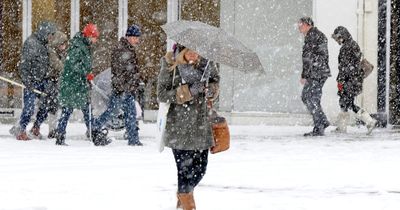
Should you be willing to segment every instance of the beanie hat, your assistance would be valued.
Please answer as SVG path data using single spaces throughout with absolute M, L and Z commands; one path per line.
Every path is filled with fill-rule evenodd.
M 90 24 L 87 24 L 84 28 L 82 32 L 84 36 L 85 37 L 89 37 L 98 38 L 99 36 L 99 32 L 96 25 L 92 23 L 88 23 Z
M 135 25 L 133 25 L 129 27 L 128 28 L 126 32 L 125 36 L 134 36 L 138 37 L 141 36 L 141 32 L 139 26 Z

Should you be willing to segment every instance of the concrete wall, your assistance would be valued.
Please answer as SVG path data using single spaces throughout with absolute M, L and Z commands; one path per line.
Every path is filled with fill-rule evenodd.
M 286 123 L 291 124 L 302 124 L 310 122 L 307 112 L 300 99 L 302 86 L 298 82 L 302 68 L 301 57 L 303 36 L 297 32 L 296 22 L 300 16 L 312 16 L 317 27 L 327 36 L 330 56 L 330 65 L 332 73 L 325 86 L 322 102 L 323 108 L 333 123 L 339 110 L 336 81 L 338 63 L 337 58 L 340 47 L 331 37 L 334 29 L 340 25 L 347 27 L 354 38 L 360 45 L 367 59 L 376 66 L 377 61 L 377 0 L 303 0 L 267 1 L 221 0 L 221 28 L 233 34 L 258 54 L 267 74 L 263 76 L 246 74 L 236 71 L 225 66 L 221 66 L 222 83 L 220 110 L 232 117 L 240 118 L 240 113 L 249 118 L 261 115 L 265 117 L 264 121 L 257 118 L 259 123 L 274 124 L 278 115 L 287 118 Z M 376 70 L 365 81 L 363 94 L 357 99 L 357 103 L 365 107 L 369 111 L 376 112 L 377 77 Z M 294 116 L 299 119 L 294 121 L 289 116 Z M 240 119 L 244 122 L 252 120 Z

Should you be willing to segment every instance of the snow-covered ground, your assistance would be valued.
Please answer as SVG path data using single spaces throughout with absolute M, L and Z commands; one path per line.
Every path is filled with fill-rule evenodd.
M 223 153 L 209 156 L 209 164 L 207 174 L 195 191 L 197 210 L 395 210 L 400 209 L 400 134 L 389 130 L 378 130 L 370 137 L 364 136 L 365 128 L 351 128 L 348 135 L 333 135 L 328 131 L 326 137 L 305 138 L 301 135 L 311 127 L 231 126 L 231 149 Z M 133 210 L 137 209 L 154 210 L 173 210 L 176 203 L 176 170 L 171 152 L 168 148 L 162 153 L 158 153 L 155 138 L 155 124 L 141 124 L 141 139 L 145 147 L 128 147 L 125 140 L 121 140 L 123 132 L 114 132 L 109 134 L 117 139 L 111 145 L 104 147 L 96 147 L 84 139 L 85 127 L 79 123 L 71 123 L 68 128 L 67 142 L 71 145 L 67 147 L 54 146 L 54 140 L 35 140 L 27 142 L 17 141 L 7 133 L 11 125 L 0 125 L 0 210 Z M 43 133 L 47 133 L 47 126 L 43 126 Z

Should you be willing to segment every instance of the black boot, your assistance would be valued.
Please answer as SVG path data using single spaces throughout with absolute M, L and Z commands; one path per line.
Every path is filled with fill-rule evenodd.
M 100 131 L 98 130 L 93 130 L 92 133 L 93 142 L 95 146 L 105 146 L 111 143 L 113 141 L 107 137 L 108 131 L 107 129 L 104 129 Z
M 65 146 L 69 146 L 69 145 L 65 143 L 65 133 L 64 135 L 56 133 L 55 135 L 56 139 L 56 145 Z
M 305 137 L 316 136 L 324 136 L 324 131 L 328 126 L 329 128 L 330 123 L 327 121 L 324 122 L 320 125 L 319 126 L 315 126 L 313 129 L 313 131 L 309 132 L 304 134 Z

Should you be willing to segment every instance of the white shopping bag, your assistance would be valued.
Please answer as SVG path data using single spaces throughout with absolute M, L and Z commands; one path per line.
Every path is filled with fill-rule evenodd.
M 135 103 L 136 115 L 136 119 L 142 119 L 142 110 L 140 105 L 135 99 Z
M 164 139 L 165 130 L 167 117 L 168 112 L 170 105 L 170 103 L 159 103 L 159 108 L 157 118 L 157 132 L 156 139 L 159 143 L 159 152 L 162 152 L 164 149 L 165 144 Z

